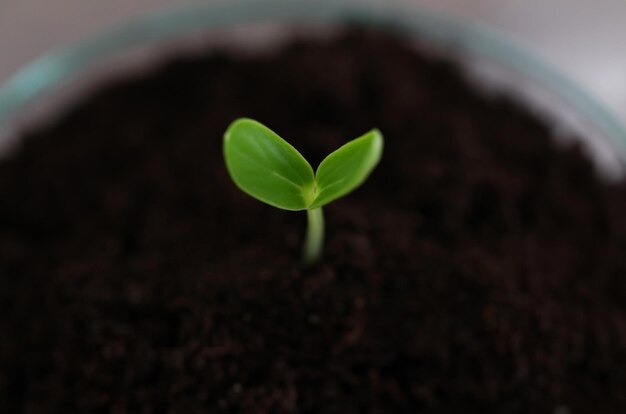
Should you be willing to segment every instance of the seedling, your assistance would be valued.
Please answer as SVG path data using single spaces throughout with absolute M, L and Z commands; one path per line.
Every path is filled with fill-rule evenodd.
M 280 209 L 295 211 L 306 210 L 308 218 L 307 232 L 303 252 L 304 263 L 310 264 L 318 260 L 322 251 L 324 235 L 324 221 L 322 207 L 352 191 L 362 184 L 380 160 L 383 149 L 383 138 L 380 132 L 374 129 L 362 136 L 347 143 L 327 156 L 320 164 L 316 172 L 301 154 L 290 144 L 264 125 L 251 119 L 241 118 L 233 122 L 228 128 L 224 137 L 224 155 L 227 168 L 232 179 L 242 191 L 259 200 Z

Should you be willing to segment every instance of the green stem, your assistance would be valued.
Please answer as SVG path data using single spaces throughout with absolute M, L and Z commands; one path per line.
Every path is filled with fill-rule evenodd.
M 308 265 L 316 262 L 320 258 L 323 246 L 324 234 L 324 220 L 322 208 L 321 207 L 310 210 L 307 210 L 308 223 L 306 236 L 303 253 L 303 262 Z

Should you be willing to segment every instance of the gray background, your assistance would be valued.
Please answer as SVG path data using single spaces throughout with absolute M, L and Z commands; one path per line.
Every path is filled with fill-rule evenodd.
M 465 17 L 501 31 L 543 60 L 559 69 L 604 103 L 626 123 L 626 0 L 396 0 L 392 3 L 410 4 Z M 188 3 L 183 0 L 0 0 L 0 84 L 21 66 L 40 54 L 60 46 L 70 44 L 153 10 Z M 369 3 L 387 4 L 386 1 L 363 0 Z

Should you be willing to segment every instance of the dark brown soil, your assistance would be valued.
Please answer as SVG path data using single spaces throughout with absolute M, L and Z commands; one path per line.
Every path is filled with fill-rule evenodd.
M 579 148 L 556 148 L 549 127 L 503 97 L 484 98 L 469 86 L 454 65 L 418 55 L 392 37 L 355 32 L 331 43 L 296 44 L 271 57 L 244 59 L 218 54 L 176 60 L 151 74 L 110 84 L 80 103 L 52 127 L 29 132 L 19 153 L 0 165 L 0 413 L 338 413 L 502 413 L 626 413 L 626 187 L 600 183 Z M 275 210 L 244 195 L 229 180 L 221 156 L 221 135 L 230 121 L 240 116 L 257 118 L 294 143 L 315 164 L 328 152 L 371 128 L 380 127 L 386 138 L 385 158 L 362 189 L 326 208 L 328 238 L 323 263 L 305 270 L 298 261 L 306 214 Z

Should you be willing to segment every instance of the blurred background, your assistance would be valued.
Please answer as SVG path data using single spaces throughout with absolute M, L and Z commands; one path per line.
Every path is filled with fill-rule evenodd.
M 536 56 L 564 73 L 607 106 L 626 123 L 626 0 L 392 0 L 361 0 L 375 7 L 384 7 L 390 4 L 406 4 L 463 17 L 497 30 L 532 52 Z M 184 4 L 189 0 L 1 0 L 0 8 L 0 84 L 24 64 L 42 53 L 61 46 L 73 43 L 153 10 Z

